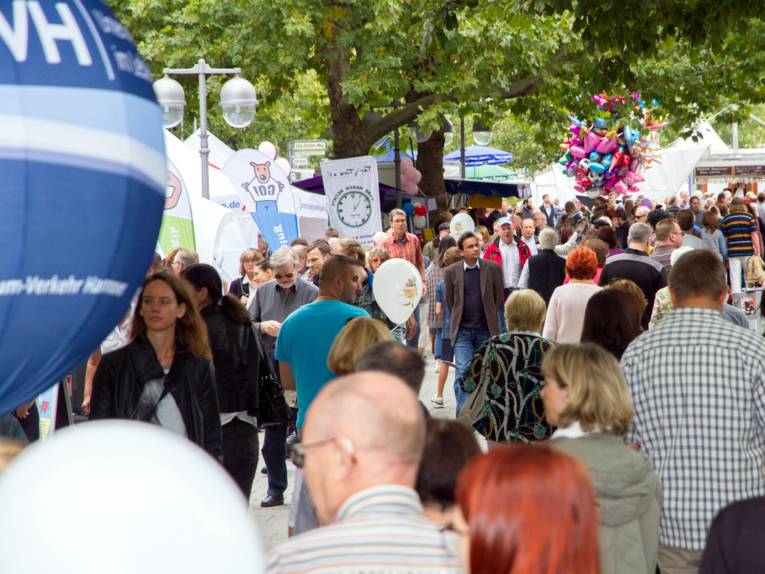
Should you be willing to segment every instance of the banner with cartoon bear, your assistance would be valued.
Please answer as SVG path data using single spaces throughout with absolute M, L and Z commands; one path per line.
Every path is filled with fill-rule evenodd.
M 341 237 L 352 237 L 365 246 L 372 246 L 374 233 L 382 230 L 377 162 L 371 155 L 337 160 L 326 160 L 321 162 L 322 178 L 327 202 L 330 225 L 339 231 Z
M 160 251 L 164 257 L 175 248 L 184 248 L 196 251 L 196 246 L 190 197 L 188 191 L 178 168 L 168 158 L 168 180 L 165 194 L 164 213 L 157 243 Z
M 287 176 L 277 164 L 259 151 L 252 149 L 244 149 L 236 152 L 226 163 L 222 172 L 231 179 L 238 191 L 235 198 L 220 197 L 215 200 L 224 200 L 228 208 L 249 213 L 272 251 L 282 246 L 289 246 L 291 242 L 299 236 L 298 215 L 298 204 Z

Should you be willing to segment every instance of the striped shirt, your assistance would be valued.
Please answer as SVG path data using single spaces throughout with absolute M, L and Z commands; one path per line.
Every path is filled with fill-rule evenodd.
M 733 213 L 724 218 L 722 224 L 722 230 L 727 242 L 728 257 L 748 257 L 754 255 L 754 248 L 751 234 L 757 231 L 757 226 L 752 216 L 747 213 Z
M 676 308 L 653 328 L 633 341 L 624 353 L 621 363 L 636 413 L 625 439 L 638 445 L 650 460 L 664 487 L 660 530 L 660 543 L 682 549 L 703 550 L 708 529 L 716 513 L 732 501 L 765 495 L 765 340 L 754 333 L 726 321 L 718 311 L 698 308 Z
M 457 553 L 457 538 L 453 533 L 444 531 L 426 518 L 417 493 L 410 488 L 394 485 L 384 485 L 370 488 L 357 493 L 351 497 L 341 506 L 335 523 L 297 536 L 271 550 L 268 561 L 268 574 L 347 574 L 377 573 L 404 574 L 457 574 L 462 572 Z
M 410 233 L 405 233 L 405 238 L 402 240 L 396 239 L 390 233 L 382 245 L 389 253 L 391 258 L 400 258 L 405 259 L 414 265 L 420 272 L 424 281 L 424 261 L 419 238 L 415 235 Z

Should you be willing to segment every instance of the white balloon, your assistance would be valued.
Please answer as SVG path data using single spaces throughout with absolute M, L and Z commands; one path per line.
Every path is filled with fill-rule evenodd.
M 396 258 L 388 260 L 382 264 L 374 275 L 373 292 L 375 299 L 380 308 L 393 323 L 397 325 L 403 324 L 415 310 L 422 296 L 423 286 L 421 275 L 415 266 L 405 259 Z
M 166 574 L 173 571 L 188 574 L 209 574 L 213 572 L 264 572 L 264 558 L 258 533 L 242 494 L 217 461 L 185 438 L 147 423 L 114 420 L 89 422 L 56 432 L 47 442 L 34 444 L 21 453 L 0 477 L 0 571 L 17 574 L 39 574 L 41 561 L 54 566 L 58 574 L 101 574 L 105 572 L 124 574 Z
M 471 232 L 475 231 L 475 224 L 472 218 L 467 213 L 461 212 L 453 217 L 450 223 L 450 232 L 451 236 L 458 240 L 462 234 L 469 231 Z
M 416 215 L 413 217 L 413 221 L 415 228 L 420 229 L 424 228 L 427 222 L 425 217 L 420 215 Z
M 268 141 L 262 141 L 258 147 L 258 151 L 260 152 L 272 160 L 276 160 L 277 152 L 275 145 Z
M 283 171 L 285 176 L 289 175 L 291 171 L 291 167 L 289 161 L 285 158 L 279 157 L 275 159 L 275 164 Z

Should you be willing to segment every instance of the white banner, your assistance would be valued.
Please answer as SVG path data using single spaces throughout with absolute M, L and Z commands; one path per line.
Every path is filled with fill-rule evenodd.
M 352 237 L 365 246 L 372 246 L 374 233 L 382 230 L 377 164 L 372 155 L 338 160 L 326 160 L 321 162 L 321 167 L 330 225 L 339 231 L 340 237 Z

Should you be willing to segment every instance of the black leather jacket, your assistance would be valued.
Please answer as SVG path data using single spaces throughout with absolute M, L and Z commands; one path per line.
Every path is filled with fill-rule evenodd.
M 232 320 L 218 304 L 211 304 L 201 309 L 201 314 L 207 326 L 210 345 L 212 349 L 216 383 L 218 391 L 220 412 L 225 413 L 246 411 L 251 415 L 257 415 L 259 368 L 259 357 L 251 324 L 246 325 Z
M 147 338 L 142 335 L 125 347 L 103 356 L 94 377 L 90 419 L 101 419 L 116 418 L 133 419 L 145 383 L 152 380 L 163 378 L 180 410 L 189 439 L 204 449 L 217 459 L 222 460 L 221 430 L 216 386 L 211 361 L 188 352 L 176 351 L 170 371 L 166 377 L 153 348 Z

